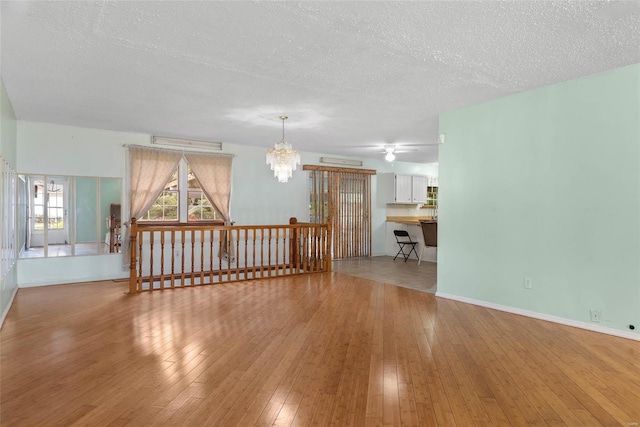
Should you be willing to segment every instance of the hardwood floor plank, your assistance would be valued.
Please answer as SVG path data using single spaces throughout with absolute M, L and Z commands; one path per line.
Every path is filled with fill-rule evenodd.
M 428 313 L 421 311 L 417 311 L 416 314 L 420 319 L 420 323 L 419 327 L 422 328 L 425 339 L 418 341 L 420 352 L 420 358 L 424 360 L 424 376 L 428 389 L 424 391 L 430 398 L 430 402 L 425 400 L 424 404 L 428 405 L 433 408 L 433 413 L 439 426 L 453 426 L 457 425 L 453 411 L 453 407 L 450 403 L 442 379 L 441 374 L 437 367 L 436 358 L 433 350 L 438 347 L 438 338 L 435 332 L 436 327 L 432 318 Z M 420 368 L 416 367 L 412 372 L 419 372 Z
M 126 283 L 103 282 L 20 289 L 0 333 L 0 421 L 2 426 L 84 425 L 88 426 L 197 425 L 243 426 L 264 425 L 291 426 L 441 426 L 506 425 L 529 426 L 627 425 L 640 421 L 640 343 L 438 298 L 426 293 L 338 273 L 322 274 L 163 291 L 133 296 L 124 295 Z
M 293 423 L 297 408 L 297 404 L 284 403 L 281 408 L 273 424 L 275 426 L 291 426 Z
M 493 334 L 490 338 L 485 338 L 486 349 L 479 346 L 473 347 L 473 354 L 481 353 L 485 354 L 484 362 L 491 366 L 499 364 L 507 372 L 522 391 L 533 407 L 547 424 L 567 423 L 567 425 L 580 424 L 579 420 L 573 416 L 565 416 L 563 422 L 558 414 L 562 413 L 566 415 L 567 407 L 553 392 L 546 382 L 539 375 L 545 367 L 532 359 L 527 360 L 529 353 L 521 347 L 521 343 L 517 340 L 508 341 Z M 489 328 L 495 328 L 493 320 L 484 318 L 476 323 L 476 327 L 480 328 L 483 334 L 489 335 Z M 552 397 L 553 401 L 547 401 L 545 397 Z
M 461 375 L 463 384 L 473 384 L 470 389 L 480 390 L 480 398 L 499 400 L 502 411 L 511 422 L 520 425 L 546 425 L 542 418 L 532 406 L 515 380 L 508 372 L 504 370 L 498 359 L 493 358 L 491 350 L 485 346 L 481 340 L 475 339 L 469 339 L 461 346 L 455 346 L 456 357 L 452 358 L 458 366 L 456 370 Z M 474 411 L 474 416 L 486 423 L 484 411 L 475 405 L 476 399 L 468 399 Z M 502 419 L 502 414 L 498 414 L 498 419 Z M 464 362 L 459 359 L 464 358 Z
M 594 425 L 598 425 L 598 421 L 589 412 L 585 410 L 584 404 L 586 401 L 576 398 L 569 390 L 572 379 L 563 374 L 549 358 L 550 352 L 541 353 L 539 352 L 532 352 L 533 358 L 533 364 L 537 367 L 536 374 L 544 385 L 542 389 L 544 398 L 553 404 L 554 408 L 568 425 L 576 425 L 581 424 Z M 535 345 L 535 340 L 531 336 L 527 337 L 513 324 L 519 319 L 509 319 L 512 326 L 509 331 L 509 335 L 514 339 L 510 342 L 517 343 L 527 343 L 527 339 L 532 340 L 528 342 Z M 500 357 L 502 364 L 512 363 L 511 358 L 511 351 L 506 350 Z M 498 321 L 501 322 L 509 321 L 507 319 L 502 319 Z M 530 345 L 526 348 L 533 349 L 534 345 Z M 541 342 L 536 345 L 542 345 Z M 529 379 L 535 379 L 534 376 Z

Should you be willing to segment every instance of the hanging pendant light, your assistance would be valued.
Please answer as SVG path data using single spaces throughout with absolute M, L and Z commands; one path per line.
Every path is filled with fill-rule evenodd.
M 282 123 L 282 140 L 274 145 L 275 147 L 267 151 L 266 162 L 270 166 L 279 182 L 286 182 L 292 177 L 292 173 L 300 163 L 300 155 L 299 151 L 293 149 L 291 144 L 284 139 L 284 121 L 289 118 L 286 116 L 280 116 Z

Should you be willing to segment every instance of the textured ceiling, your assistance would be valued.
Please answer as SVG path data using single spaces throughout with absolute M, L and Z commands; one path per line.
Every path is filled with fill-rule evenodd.
M 381 157 L 382 145 L 396 143 L 414 150 L 396 157 L 400 161 L 437 162 L 438 113 L 489 99 L 640 62 L 640 2 L 630 1 L 567 1 L 321 2 L 171 2 L 164 1 L 124 2 L 1 2 L 1 74 L 18 119 L 271 147 L 281 136 L 280 114 L 288 114 L 286 136 L 298 150 L 362 157 Z

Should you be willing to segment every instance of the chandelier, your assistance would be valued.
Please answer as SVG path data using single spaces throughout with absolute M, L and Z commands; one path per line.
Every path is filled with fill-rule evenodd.
M 284 139 L 284 121 L 289 117 L 285 116 L 280 116 L 282 123 L 282 140 L 276 143 L 274 148 L 267 150 L 266 163 L 270 166 L 279 182 L 286 182 L 292 177 L 292 173 L 300 163 L 300 155 L 299 151 L 293 149 L 291 144 Z

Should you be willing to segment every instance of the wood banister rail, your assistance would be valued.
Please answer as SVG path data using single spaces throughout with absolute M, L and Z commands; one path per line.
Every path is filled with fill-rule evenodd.
M 288 225 L 237 225 L 201 224 L 173 225 L 148 223 L 140 223 L 133 219 L 130 224 L 130 262 L 129 293 L 162 289 L 220 283 L 332 271 L 330 250 L 331 234 L 330 226 L 326 224 L 299 223 L 293 217 Z

